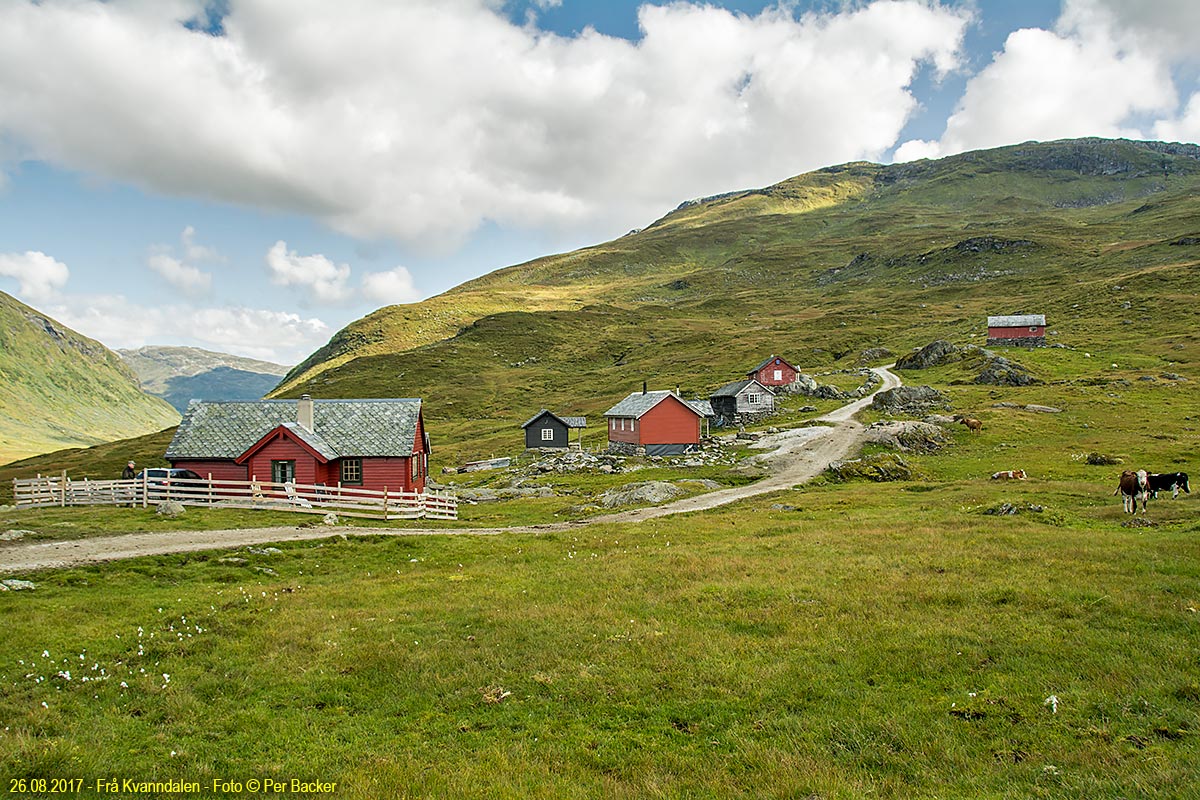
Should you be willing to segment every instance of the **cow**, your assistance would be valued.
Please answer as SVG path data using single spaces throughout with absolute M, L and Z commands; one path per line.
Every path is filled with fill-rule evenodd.
M 1144 470 L 1135 471 L 1125 471 L 1121 474 L 1118 487 L 1114 494 L 1121 494 L 1123 502 L 1123 510 L 1136 515 L 1138 502 L 1141 501 L 1142 513 L 1145 515 L 1150 492 L 1148 473 Z
M 981 421 L 977 419 L 959 415 L 954 418 L 954 420 L 966 426 L 972 433 L 979 433 L 983 425 Z
M 1010 470 L 995 472 L 991 477 L 992 480 L 1025 480 L 1027 476 L 1023 469 L 1016 470 Z
M 1157 499 L 1158 491 L 1172 490 L 1172 499 L 1177 498 L 1180 489 L 1190 494 L 1190 490 L 1187 474 L 1182 472 L 1174 473 L 1150 473 L 1148 477 L 1149 481 L 1149 488 L 1152 498 Z

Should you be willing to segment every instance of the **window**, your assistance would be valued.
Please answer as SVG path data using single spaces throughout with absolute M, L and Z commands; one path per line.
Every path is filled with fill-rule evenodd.
M 782 381 L 783 372 L 780 368 L 773 371 L 773 380 L 778 381 Z
M 348 458 L 341 461 L 341 482 L 345 484 L 362 484 L 362 460 L 359 458 Z
M 555 437 L 554 436 L 554 430 L 548 427 L 541 430 L 541 441 L 553 441 Z
M 271 462 L 272 476 L 272 482 L 277 483 L 295 482 L 295 460 L 274 460 Z
M 753 406 L 759 404 L 760 400 L 760 395 L 756 393 L 751 393 L 747 395 L 747 401 L 749 405 Z

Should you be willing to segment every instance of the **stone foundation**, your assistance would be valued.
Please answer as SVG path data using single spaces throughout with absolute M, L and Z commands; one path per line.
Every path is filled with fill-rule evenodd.
M 1004 346 L 1034 348 L 1046 346 L 1046 342 L 1044 337 L 1020 337 L 1018 338 L 989 338 L 987 341 L 987 346 Z

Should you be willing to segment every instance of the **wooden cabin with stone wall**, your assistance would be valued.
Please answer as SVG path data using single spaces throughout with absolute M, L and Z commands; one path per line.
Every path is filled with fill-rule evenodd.
M 580 431 L 574 446 L 581 447 L 582 430 L 586 427 L 586 417 L 560 416 L 545 409 L 543 409 L 522 425 L 525 432 L 525 449 L 555 448 L 560 449 L 571 447 L 570 432 L 574 430 Z
M 765 386 L 755 379 L 747 379 L 727 384 L 711 394 L 709 398 L 718 427 L 751 424 L 775 413 L 774 394 Z

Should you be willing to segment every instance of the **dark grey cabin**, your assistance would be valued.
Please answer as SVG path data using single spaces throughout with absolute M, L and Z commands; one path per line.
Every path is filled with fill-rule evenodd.
M 756 379 L 748 379 L 727 384 L 710 395 L 709 401 L 718 426 L 741 424 L 757 421 L 774 413 L 774 394 Z
M 582 431 L 586 426 L 586 417 L 560 416 L 544 409 L 522 425 L 525 432 L 525 445 L 526 449 L 547 448 L 566 448 L 570 446 L 570 432 L 573 428 Z

